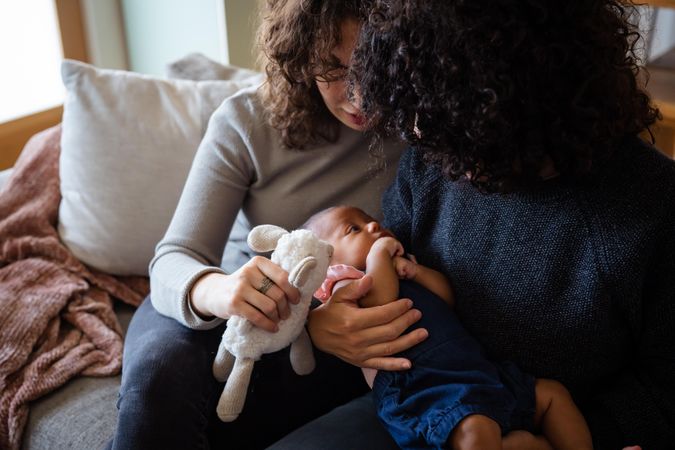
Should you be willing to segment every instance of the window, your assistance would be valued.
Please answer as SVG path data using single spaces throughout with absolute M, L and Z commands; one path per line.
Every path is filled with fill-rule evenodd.
M 26 141 L 35 133 L 58 123 L 61 119 L 64 90 L 61 83 L 59 70 L 61 58 L 65 57 L 87 61 L 79 0 L 22 0 L 0 2 L 0 56 L 3 62 L 3 69 L 0 73 L 0 145 L 0 170 L 11 167 Z
M 4 63 L 4 68 L 0 73 L 0 114 L 0 122 L 5 122 L 58 106 L 63 103 L 64 91 L 59 75 L 59 70 L 62 53 L 57 14 L 53 0 L 26 0 L 0 3 L 0 57 Z

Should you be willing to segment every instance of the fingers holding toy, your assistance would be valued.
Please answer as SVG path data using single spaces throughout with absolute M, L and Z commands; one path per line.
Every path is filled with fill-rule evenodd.
M 299 294 L 296 288 L 292 287 L 288 281 L 288 273 L 277 265 L 268 259 L 259 256 L 253 258 L 246 264 L 232 274 L 212 273 L 205 275 L 196 282 L 191 291 L 191 300 L 194 310 L 203 317 L 214 316 L 226 319 L 236 315 L 247 319 L 255 325 L 268 331 L 273 332 L 277 330 L 277 322 L 289 316 L 289 302 L 296 304 L 299 299 Z
M 238 302 L 236 305 L 231 316 L 237 316 L 245 318 L 257 327 L 270 332 L 274 332 L 278 331 L 278 326 L 277 324 L 278 320 L 272 320 L 261 311 L 258 307 L 246 302 Z
M 279 320 L 279 315 L 277 304 L 271 299 L 256 290 L 246 276 L 246 272 L 243 268 L 229 275 L 219 273 L 209 274 L 199 279 L 191 291 L 191 300 L 194 311 L 203 316 L 214 316 L 224 319 L 228 319 L 234 316 L 244 317 L 256 326 L 271 332 L 278 330 L 276 324 Z M 258 280 L 262 279 L 263 275 L 259 275 Z
M 241 273 L 240 289 L 238 293 L 246 303 L 254 307 L 270 320 L 275 323 L 280 320 L 288 318 L 290 313 L 289 303 L 297 304 L 299 297 L 299 293 L 288 281 L 288 273 L 267 258 L 257 256 L 240 269 Z M 255 324 L 257 323 L 246 316 Z
M 257 282 L 257 285 L 253 285 L 258 291 L 271 298 L 278 303 L 283 301 L 297 304 L 299 300 L 299 291 L 289 283 L 288 278 L 288 272 L 287 272 L 269 259 L 260 256 L 256 256 L 247 264 L 256 267 L 258 273 L 254 270 L 252 271 L 253 283 Z M 258 278 L 261 274 L 262 278 Z

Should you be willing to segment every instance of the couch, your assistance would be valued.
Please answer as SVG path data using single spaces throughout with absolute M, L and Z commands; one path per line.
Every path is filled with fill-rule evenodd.
M 260 84 L 262 77 L 258 73 L 234 67 L 221 65 L 199 54 L 191 54 L 169 65 L 166 78 L 152 77 L 123 71 L 105 70 L 73 61 L 63 62 L 62 73 L 67 92 L 62 125 L 61 152 L 59 163 L 61 195 L 58 232 L 61 239 L 75 256 L 89 267 L 114 275 L 147 275 L 147 267 L 157 241 L 162 237 L 177 202 L 194 153 L 206 129 L 209 117 L 222 100 L 240 89 Z M 121 376 L 103 378 L 77 377 L 58 389 L 31 403 L 29 418 L 23 436 L 22 449 L 95 449 L 103 447 L 111 437 L 116 425 L 116 402 Z M 123 330 L 127 329 L 135 308 L 118 302 L 114 309 Z M 11 173 L 10 169 L 0 172 L 0 191 Z

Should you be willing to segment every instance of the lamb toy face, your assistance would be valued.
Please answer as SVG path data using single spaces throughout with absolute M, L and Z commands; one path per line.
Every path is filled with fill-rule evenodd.
M 297 230 L 290 232 L 273 225 L 261 225 L 256 227 L 249 233 L 248 244 L 254 251 L 263 252 L 274 250 L 271 256 L 271 260 L 289 273 L 289 282 L 300 291 L 300 302 L 295 305 L 289 304 L 290 316 L 278 323 L 279 330 L 275 333 L 271 333 L 255 326 L 243 317 L 234 316 L 228 320 L 213 366 L 214 376 L 220 381 L 227 381 L 217 407 L 218 416 L 223 422 L 235 421 L 243 408 L 254 363 L 264 354 L 275 352 L 291 345 L 290 361 L 294 371 L 300 375 L 310 374 L 314 368 L 315 363 L 310 339 L 304 327 L 312 298 L 312 295 L 324 280 L 333 252 L 332 246 L 326 242 L 319 239 L 309 230 Z

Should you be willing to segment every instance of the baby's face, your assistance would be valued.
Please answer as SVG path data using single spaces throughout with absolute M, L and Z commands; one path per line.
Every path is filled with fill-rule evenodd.
M 367 255 L 374 242 L 378 239 L 385 236 L 394 237 L 389 230 L 382 228 L 376 220 L 358 208 L 341 206 L 334 208 L 321 216 L 315 226 L 320 237 L 330 243 L 335 248 L 331 264 L 345 264 L 353 266 L 361 270 L 365 270 Z

